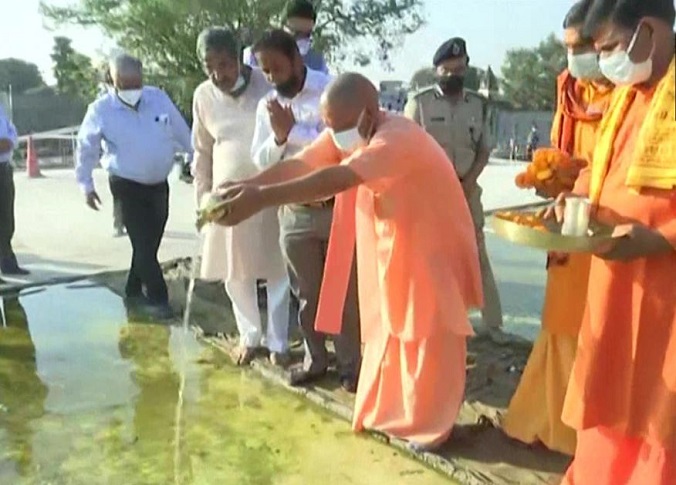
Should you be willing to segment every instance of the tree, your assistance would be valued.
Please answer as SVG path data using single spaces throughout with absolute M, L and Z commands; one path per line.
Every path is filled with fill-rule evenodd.
M 0 91 L 6 91 L 11 84 L 13 94 L 20 94 L 29 89 L 40 87 L 45 85 L 44 81 L 36 65 L 22 60 L 11 58 L 0 60 Z
M 56 7 L 44 2 L 40 6 L 43 15 L 57 24 L 72 23 L 83 26 L 98 26 L 122 47 L 143 60 L 150 79 L 166 88 L 186 111 L 189 105 L 193 90 L 204 77 L 195 54 L 196 37 L 202 29 L 212 25 L 224 25 L 236 31 L 244 43 L 249 43 L 272 23 L 278 25 L 286 0 L 193 0 L 189 2 L 166 0 L 81 0 L 76 7 Z M 363 65 L 374 58 L 389 66 L 389 51 L 402 43 L 405 35 L 415 32 L 423 23 L 421 0 L 361 0 L 357 2 L 338 0 L 317 0 L 318 18 L 315 34 L 315 45 L 322 50 L 330 61 L 339 63 L 351 59 Z
M 95 97 L 97 90 L 98 77 L 96 69 L 93 66 L 90 58 L 74 50 L 71 44 L 71 39 L 64 37 L 56 37 L 54 47 L 51 56 L 54 63 L 53 72 L 57 82 L 57 93 L 79 97 L 85 100 L 90 100 Z
M 566 66 L 566 48 L 552 33 L 536 47 L 529 49 L 524 48 L 507 51 L 505 62 L 502 68 L 502 85 L 505 97 L 516 109 L 549 111 L 554 110 L 556 103 L 556 78 Z

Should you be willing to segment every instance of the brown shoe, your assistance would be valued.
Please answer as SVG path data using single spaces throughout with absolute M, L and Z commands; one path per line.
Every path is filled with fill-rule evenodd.
M 249 366 L 256 356 L 256 349 L 247 347 L 239 347 L 235 353 L 235 361 L 236 365 L 241 366 Z
M 274 366 L 284 368 L 288 367 L 290 363 L 290 358 L 287 353 L 283 353 L 271 352 L 269 357 L 270 363 Z

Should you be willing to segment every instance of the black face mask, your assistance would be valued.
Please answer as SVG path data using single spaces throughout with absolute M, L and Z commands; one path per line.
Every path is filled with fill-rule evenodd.
M 456 75 L 450 75 L 446 76 L 442 76 L 438 77 L 438 84 L 443 93 L 447 95 L 454 95 L 459 94 L 462 90 L 464 86 L 464 76 Z

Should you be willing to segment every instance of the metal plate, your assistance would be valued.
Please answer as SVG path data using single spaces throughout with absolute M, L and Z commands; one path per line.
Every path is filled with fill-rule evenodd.
M 538 230 L 494 215 L 491 220 L 492 227 L 497 235 L 513 243 L 549 251 L 556 251 L 570 253 L 592 253 L 605 243 L 612 241 L 612 227 L 592 222 L 590 226 L 590 237 L 574 237 L 561 235 L 561 224 L 552 220 L 544 221 L 547 230 Z

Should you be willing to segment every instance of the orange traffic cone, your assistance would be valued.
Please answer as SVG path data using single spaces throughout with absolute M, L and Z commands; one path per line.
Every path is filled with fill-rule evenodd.
M 28 137 L 27 144 L 27 153 L 26 166 L 27 174 L 29 178 L 34 178 L 43 177 L 40 171 L 39 162 L 35 149 L 32 137 Z

